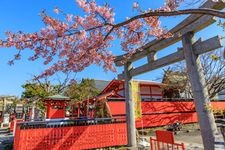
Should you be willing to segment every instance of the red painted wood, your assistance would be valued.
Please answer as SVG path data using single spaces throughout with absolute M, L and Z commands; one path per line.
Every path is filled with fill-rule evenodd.
M 197 113 L 195 112 L 191 113 L 178 113 L 162 114 L 144 115 L 143 115 L 141 119 L 136 121 L 136 127 L 138 128 L 142 128 L 142 125 L 144 128 L 149 127 L 154 127 L 168 125 L 174 123 L 178 121 L 184 123 L 194 123 L 198 121 L 197 117 Z
M 142 118 L 138 120 L 136 120 L 136 127 L 138 128 L 145 127 L 143 128 L 150 127 L 162 126 L 167 125 L 179 121 L 183 123 L 193 123 L 198 122 L 197 114 L 195 111 L 195 106 L 193 101 L 189 101 L 187 102 L 181 101 L 171 102 L 165 101 L 167 102 L 142 102 Z M 115 102 L 117 101 L 110 101 L 108 102 L 107 102 L 110 108 L 113 117 L 117 118 L 120 120 L 125 120 L 125 102 L 123 101 Z M 212 102 L 212 107 L 216 109 L 224 109 L 225 111 L 225 102 L 221 101 L 219 102 Z
M 17 148 L 19 149 L 17 150 L 20 150 L 19 143 L 24 140 L 23 139 L 22 137 L 23 137 L 20 132 L 21 131 L 19 127 L 16 125 L 15 130 L 16 128 L 14 135 L 14 149 Z M 16 123 L 14 125 L 18 122 L 22 122 L 24 120 L 18 120 L 16 119 L 12 122 Z M 21 136 L 21 140 L 20 138 Z
M 75 150 L 82 149 L 90 149 L 107 147 L 114 146 L 127 145 L 127 132 L 125 123 L 120 123 L 116 124 L 105 124 L 101 125 L 79 126 L 67 127 L 53 128 L 49 128 L 27 129 L 21 129 L 17 128 L 15 137 L 14 142 L 14 150 L 20 150 L 24 149 L 28 150 L 39 149 L 44 149 L 59 150 L 57 149 L 66 150 L 71 149 Z
M 155 133 L 156 133 L 156 137 L 157 141 L 165 143 L 168 143 L 173 144 L 175 142 L 174 137 L 174 133 L 170 131 L 168 131 L 156 130 Z
M 224 102 L 222 101 L 214 101 L 216 102 L 212 102 L 212 107 L 215 109 L 220 109 L 225 110 L 225 100 Z
M 0 111 L 0 123 L 3 122 L 2 111 Z
M 141 102 L 142 114 L 159 113 L 180 112 L 195 111 L 194 103 L 192 102 Z M 116 115 L 121 114 L 125 115 L 125 102 L 123 101 L 118 101 L 120 102 L 114 101 L 115 102 L 111 101 L 107 102 L 110 108 L 112 115 Z M 225 105 L 225 102 L 224 103 Z M 225 109 L 225 106 L 224 107 Z
M 47 109 L 46 118 L 49 119 L 64 118 L 65 118 L 65 101 L 59 101 L 53 100 L 55 101 L 47 101 L 46 104 L 47 108 L 45 109 Z M 58 107 L 60 108 L 57 108 Z
M 176 112 L 180 112 L 195 111 L 194 102 L 142 102 L 142 112 L 143 114 L 156 113 L 161 113 Z
M 125 115 L 125 111 L 126 113 L 125 108 L 125 102 L 121 101 L 117 102 L 107 102 L 109 107 L 110 107 L 111 114 L 114 115 L 122 115 L 120 114 Z
M 164 149 L 179 150 L 185 150 L 185 146 L 184 143 L 175 143 L 175 142 L 171 144 L 172 143 L 162 142 L 157 139 L 153 139 L 155 138 L 150 137 L 150 146 L 151 148 L 149 149 L 154 150 L 159 150 L 163 149 L 164 150 Z

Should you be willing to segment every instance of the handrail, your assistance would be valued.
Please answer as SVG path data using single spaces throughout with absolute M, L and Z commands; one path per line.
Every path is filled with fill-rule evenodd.
M 181 150 L 185 150 L 185 148 L 184 143 L 167 143 L 159 141 L 158 140 L 151 137 L 150 138 L 150 144 L 151 150 L 160 150 L 161 148 L 165 149 L 166 148 L 167 150 L 171 149 L 172 150 L 179 150 L 181 147 Z

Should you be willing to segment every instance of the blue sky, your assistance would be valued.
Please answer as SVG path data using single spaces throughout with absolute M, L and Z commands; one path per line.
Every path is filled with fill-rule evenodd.
M 81 14 L 82 16 L 82 11 L 78 8 L 77 8 L 74 0 L 18 0 L 0 0 L 0 38 L 4 40 L 4 33 L 7 31 L 14 31 L 35 32 L 44 27 L 39 14 L 44 8 L 48 14 L 55 15 L 53 12 L 54 7 L 57 6 L 66 12 L 74 14 Z M 38 75 L 47 67 L 42 64 L 42 60 L 40 60 L 33 62 L 28 61 L 27 59 L 31 54 L 30 50 L 25 50 L 22 54 L 22 60 L 18 61 L 12 66 L 8 66 L 7 63 L 13 56 L 16 52 L 16 48 L 0 48 L 0 95 L 13 95 L 20 96 L 22 91 L 21 85 L 32 78 L 32 75 Z M 163 4 L 163 0 L 122 0 L 124 1 L 116 0 L 97 0 L 98 3 L 108 2 L 114 9 L 116 14 L 116 21 L 118 22 L 122 21 L 127 17 L 135 16 L 136 12 L 132 10 L 132 5 L 134 1 L 138 1 L 142 7 L 157 8 Z M 90 78 L 106 80 L 111 80 L 117 77 L 117 73 L 108 72 L 104 72 L 101 67 L 92 65 L 81 72 L 76 74 L 76 79 L 86 78 Z M 222 29 L 214 25 L 208 28 L 197 35 L 198 36 L 203 36 L 203 40 L 213 36 L 214 36 L 218 33 L 223 34 Z M 153 80 L 161 76 L 162 76 L 162 70 L 160 69 L 146 74 L 135 77 L 135 78 L 140 79 Z M 173 27 L 178 22 L 184 18 L 182 17 L 172 17 L 164 19 L 163 25 L 169 28 Z M 121 54 L 121 49 L 118 41 L 114 41 L 111 50 L 116 54 Z M 170 47 L 166 50 L 159 53 L 160 57 L 169 53 L 173 52 L 179 44 L 177 44 Z M 135 65 L 140 65 L 141 62 L 145 62 L 145 60 L 141 60 L 140 62 L 135 63 Z M 118 73 L 122 72 L 122 68 L 118 68 Z

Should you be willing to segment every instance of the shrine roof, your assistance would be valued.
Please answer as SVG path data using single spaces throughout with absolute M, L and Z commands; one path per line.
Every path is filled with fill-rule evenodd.
M 54 95 L 46 97 L 45 100 L 69 100 L 70 98 L 62 95 L 56 94 L 58 95 Z

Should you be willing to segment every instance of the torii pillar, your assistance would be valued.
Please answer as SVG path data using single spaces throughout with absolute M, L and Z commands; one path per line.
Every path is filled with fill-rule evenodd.
M 130 62 L 127 62 L 124 66 L 125 84 L 125 92 L 126 110 L 126 114 L 127 132 L 128 144 L 127 146 L 131 148 L 136 148 L 137 145 L 136 140 L 136 129 L 135 125 L 134 108 L 134 100 L 132 98 L 132 91 L 131 86 L 132 76 L 130 75 L 130 71 L 132 68 L 132 66 Z
M 216 142 L 221 141 L 221 140 L 218 133 L 213 114 L 210 109 L 211 105 L 210 106 L 210 101 L 206 85 L 205 77 L 203 71 L 199 56 L 195 54 L 195 52 L 193 49 L 194 38 L 194 33 L 192 32 L 187 32 L 189 33 L 185 33 L 182 37 L 182 41 L 184 53 L 187 69 L 187 73 L 190 81 L 193 94 L 194 98 L 195 108 L 197 112 L 200 127 L 202 136 L 204 136 L 203 143 L 204 147 L 208 150 L 212 150 L 216 148 L 215 146 Z

